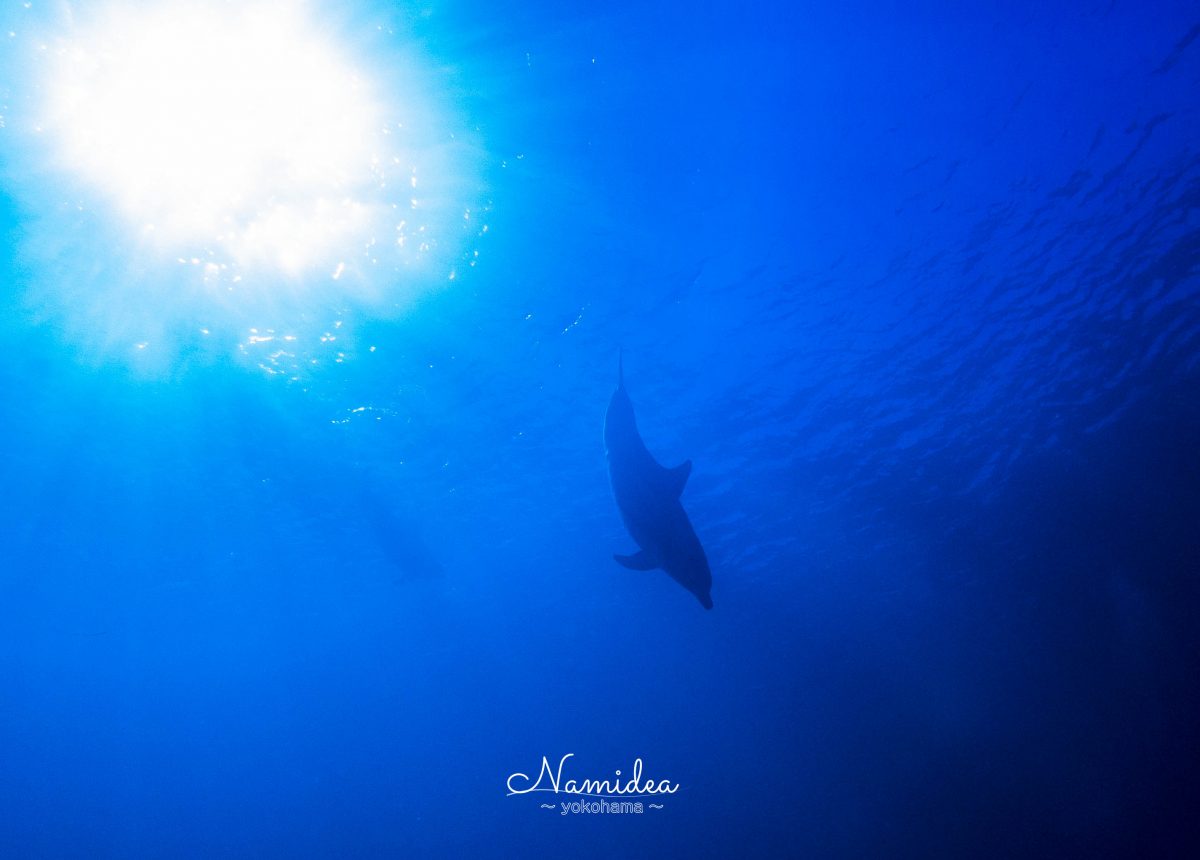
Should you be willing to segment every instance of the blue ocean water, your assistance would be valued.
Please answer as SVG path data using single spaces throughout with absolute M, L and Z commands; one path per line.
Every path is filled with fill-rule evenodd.
M 122 294 L 130 266 L 98 255 L 90 221 L 66 221 L 75 191 L 40 179 L 14 113 L 34 85 L 16 61 L 3 63 L 0 423 L 0 855 L 7 857 L 842 857 L 1189 856 L 1199 846 L 1200 676 L 1200 10 L 1192 3 L 768 4 L 525 4 L 515 9 L 466 1 L 361 9 L 336 23 L 380 57 L 420 48 L 438 99 L 473 143 L 467 185 L 482 201 L 456 276 L 400 310 L 324 292 L 292 298 L 279 317 L 314 338 L 282 358 L 233 332 L 240 349 L 196 348 L 188 335 L 146 368 L 118 317 L 126 304 L 179 321 L 173 292 Z M 620 352 L 644 441 L 662 464 L 694 463 L 682 500 L 713 568 L 711 612 L 662 573 L 625 570 L 611 556 L 634 551 L 609 489 L 601 430 Z M 509 794 L 510 780 L 568 756 L 563 774 L 577 780 L 643 773 L 679 787 L 633 814 L 563 811 L 569 793 Z

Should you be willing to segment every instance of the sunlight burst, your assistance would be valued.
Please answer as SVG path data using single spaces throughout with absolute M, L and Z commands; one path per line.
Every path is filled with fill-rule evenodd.
M 100 20 L 59 44 L 48 91 L 46 126 L 53 134 L 60 158 L 89 183 L 107 194 L 126 218 L 152 232 L 156 242 L 175 248 L 199 245 L 221 249 L 238 264 L 272 263 L 292 273 L 330 263 L 330 253 L 343 250 L 346 240 L 369 225 L 384 179 L 378 169 L 385 118 L 362 76 L 285 3 L 242 6 L 174 3 L 147 11 L 120 7 L 108 10 Z
M 42 23 L 30 53 L 27 94 L 28 144 L 11 159 L 20 189 L 36 214 L 30 250 L 45 257 L 48 276 L 38 278 L 31 293 L 38 315 L 61 319 L 71 339 L 144 354 L 190 348 L 179 339 L 210 342 L 218 332 L 246 346 L 251 326 L 296 334 L 305 320 L 316 330 L 356 309 L 374 315 L 402 311 L 422 292 L 448 282 L 476 236 L 468 215 L 480 202 L 473 174 L 474 150 L 447 105 L 435 98 L 429 64 L 382 25 L 348 39 L 323 11 L 301 2 L 168 0 L 151 4 L 116 1 L 99 6 L 71 7 Z

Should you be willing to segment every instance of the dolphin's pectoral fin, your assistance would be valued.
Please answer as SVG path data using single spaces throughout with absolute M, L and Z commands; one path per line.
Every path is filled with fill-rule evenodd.
M 614 554 L 614 559 L 622 565 L 630 569 L 637 570 L 652 570 L 657 568 L 658 564 L 644 551 L 640 551 L 634 555 L 628 556 L 618 554 Z
M 692 464 L 689 459 L 679 466 L 666 470 L 667 489 L 672 496 L 677 498 L 682 492 L 690 475 Z

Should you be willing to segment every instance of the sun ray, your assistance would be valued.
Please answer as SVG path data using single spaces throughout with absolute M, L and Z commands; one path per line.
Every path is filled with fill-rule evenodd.
M 461 213 L 479 207 L 471 147 L 410 50 L 384 56 L 361 47 L 304 3 L 263 0 L 235 3 L 174 0 L 146 5 L 115 0 L 44 23 L 25 89 L 33 142 L 15 158 L 27 178 L 23 188 L 40 225 L 43 269 L 66 277 L 40 277 L 32 292 L 42 314 L 60 321 L 71 337 L 142 356 L 157 349 L 178 352 L 181 332 L 234 335 L 238 340 L 250 326 L 292 331 L 322 303 L 339 319 L 347 307 L 392 314 L 422 292 L 447 282 L 471 238 Z

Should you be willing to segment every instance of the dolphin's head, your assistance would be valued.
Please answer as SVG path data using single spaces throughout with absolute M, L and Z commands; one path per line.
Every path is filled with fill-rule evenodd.
M 701 569 L 698 572 L 695 586 L 690 589 L 704 607 L 709 610 L 713 608 L 713 602 L 711 598 L 711 589 L 712 579 L 710 570 L 706 559 L 702 553 L 699 560 Z
M 712 575 L 705 555 L 697 540 L 693 550 L 677 562 L 666 566 L 668 574 L 693 594 L 706 609 L 712 609 L 713 605 L 711 597 Z

